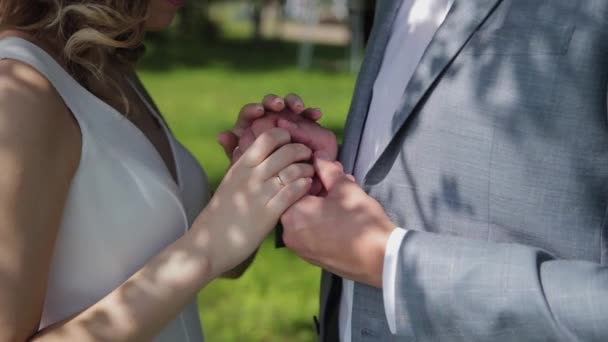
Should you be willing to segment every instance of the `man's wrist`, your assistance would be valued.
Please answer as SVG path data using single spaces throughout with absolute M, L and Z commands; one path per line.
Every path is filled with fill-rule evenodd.
M 382 288 L 385 259 L 388 244 L 393 233 L 396 228 L 392 223 L 389 228 L 384 228 L 378 231 L 375 239 L 370 239 L 374 245 L 370 251 L 373 256 L 372 260 L 373 260 L 368 277 L 367 283 L 372 286 L 379 288 Z

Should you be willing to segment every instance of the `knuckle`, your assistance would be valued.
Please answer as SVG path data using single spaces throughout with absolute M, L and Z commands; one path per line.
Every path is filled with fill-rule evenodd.
M 273 128 L 269 131 L 275 142 L 280 143 L 286 143 L 290 141 L 291 137 L 289 133 L 285 130 L 281 128 Z
M 289 230 L 285 230 L 283 234 L 283 241 L 287 248 L 294 250 L 297 248 L 296 241 L 295 237 L 293 235 Z
M 280 193 L 281 198 L 284 202 L 285 203 L 291 203 L 293 194 L 292 196 L 293 189 L 292 191 L 293 185 L 293 181 L 292 183 L 286 184 L 281 190 L 281 195 Z
M 298 249 L 298 240 L 296 234 L 293 229 L 286 228 L 283 232 L 283 241 L 285 244 L 287 248 L 294 250 Z M 287 227 L 289 227 L 288 224 Z
M 305 164 L 292 164 L 289 168 L 288 166 L 289 171 L 289 175 L 293 181 L 305 176 L 310 176 L 311 172 L 315 172 L 311 165 Z
M 294 221 L 294 215 L 292 210 L 289 210 L 283 214 L 281 218 L 281 220 L 284 226 L 289 227 L 290 227 L 293 225 Z M 289 231 L 287 228 L 285 231 Z
M 261 184 L 257 181 L 256 181 L 254 177 L 250 177 L 247 182 L 247 190 L 254 193 L 259 191 L 260 190 Z
M 300 197 L 302 193 L 302 189 L 304 189 L 306 182 L 305 178 L 301 178 L 293 182 L 293 187 L 290 188 L 289 195 L 291 201 L 295 201 L 296 200 Z
M 272 131 L 267 131 L 263 133 L 262 133 L 257 139 L 259 145 L 261 146 L 265 146 L 272 145 L 276 144 L 276 139 L 277 141 L 276 134 Z
M 310 158 L 312 155 L 312 151 L 308 146 L 302 145 L 301 149 L 302 149 L 301 153 L 304 158 Z
M 251 182 L 253 183 L 250 183 L 250 189 L 251 193 L 256 194 L 258 194 L 262 192 L 262 188 L 261 184 L 255 182 Z
M 255 170 L 258 169 L 259 165 L 264 159 L 264 158 L 260 150 L 255 148 L 251 148 L 248 152 L 247 158 L 242 158 L 245 159 L 245 166 Z
M 297 199 L 298 191 L 300 187 L 297 181 L 289 185 L 285 190 L 285 195 L 287 199 L 287 202 L 291 203 L 295 201 Z
M 294 179 L 297 178 L 298 174 L 300 173 L 297 165 L 290 165 L 280 173 L 282 177 L 289 181 Z
M 296 180 L 289 184 L 283 189 L 284 193 L 283 192 L 283 197 L 286 203 L 292 204 L 296 202 L 303 194 L 303 188 L 301 184 L 302 183 L 300 180 Z
M 310 156 L 312 152 L 309 147 L 303 144 L 297 143 L 295 144 L 290 144 L 288 148 L 290 149 L 290 153 L 294 156 L 298 158 L 306 158 Z
M 261 143 L 265 143 L 268 141 L 272 139 L 272 131 L 267 131 L 260 134 L 261 135 L 257 138 Z
M 256 166 L 251 169 L 250 178 L 251 181 L 257 181 L 263 177 L 265 169 L 263 165 L 262 166 L 261 164 Z
M 263 145 L 264 141 L 261 141 L 260 144 L 256 145 L 257 144 L 252 145 L 247 151 L 248 157 L 256 163 L 257 163 L 259 158 L 260 158 L 261 153 L 260 149 L 260 145 Z

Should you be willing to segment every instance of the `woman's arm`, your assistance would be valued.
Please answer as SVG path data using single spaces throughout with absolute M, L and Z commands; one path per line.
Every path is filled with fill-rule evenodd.
M 31 68 L 19 62 L 5 60 L 0 62 L 0 300 L 0 341 L 22 341 L 36 332 L 40 319 L 54 244 L 71 180 L 78 165 L 80 154 L 81 139 L 78 127 L 71 115 L 47 80 Z
M 309 191 L 314 171 L 309 165 L 296 162 L 310 159 L 312 151 L 302 145 L 289 144 L 290 137 L 287 131 L 276 129 L 260 137 L 243 157 L 228 172 L 211 201 L 186 235 L 175 242 L 147 263 L 132 277 L 100 301 L 71 319 L 48 329 L 33 338 L 43 341 L 65 340 L 88 341 L 132 341 L 149 340 L 177 315 L 192 297 L 208 282 L 238 265 L 256 249 L 273 227 L 279 216 L 290 206 Z M 275 176 L 281 172 L 285 186 L 280 185 Z
M 290 137 L 286 131 L 274 131 L 261 138 L 242 160 L 231 168 L 208 206 L 197 219 L 188 233 L 152 258 L 124 283 L 92 306 L 64 321 L 38 332 L 54 245 L 71 182 L 80 160 L 81 138 L 77 124 L 49 82 L 31 68 L 18 62 L 2 61 L 0 65 L 0 229 L 0 341 L 47 340 L 97 341 L 102 340 L 121 341 L 148 340 L 159 332 L 205 284 L 242 261 L 257 247 L 282 212 L 308 191 L 313 171 L 296 161 L 310 158 L 310 150 L 295 144 L 288 144 Z M 279 187 L 273 176 L 285 168 L 298 169 L 294 179 Z
M 198 291 L 214 278 L 206 241 L 204 237 L 204 229 L 199 227 L 178 240 L 154 257 L 124 283 L 100 301 L 70 319 L 50 327 L 36 335 L 32 340 L 47 341 L 135 341 L 149 340 L 159 333 L 166 324 L 176 317 L 186 304 L 195 296 Z

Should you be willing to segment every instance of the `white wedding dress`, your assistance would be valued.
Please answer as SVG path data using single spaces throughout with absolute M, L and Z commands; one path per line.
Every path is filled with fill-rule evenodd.
M 34 44 L 16 37 L 0 39 L 0 59 L 18 60 L 36 69 L 52 83 L 78 122 L 82 135 L 82 151 L 80 164 L 72 183 L 54 250 L 40 328 L 66 319 L 92 305 L 119 286 L 154 256 L 184 233 L 209 199 L 207 179 L 199 164 L 187 150 L 175 140 L 154 108 L 140 93 L 142 99 L 163 126 L 171 146 L 177 171 L 177 185 L 157 151 L 141 131 L 126 118 L 77 83 L 51 56 Z M 194 297 L 192 303 L 156 337 L 156 341 L 199 342 L 203 340 L 196 302 Z

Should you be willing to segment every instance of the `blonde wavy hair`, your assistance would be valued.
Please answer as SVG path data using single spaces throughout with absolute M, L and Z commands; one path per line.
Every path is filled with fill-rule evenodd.
M 122 110 L 128 112 L 129 105 L 118 80 L 125 68 L 133 66 L 143 52 L 144 27 L 148 8 L 149 0 L 0 0 L 0 26 L 4 28 L 13 28 L 33 34 L 44 41 L 61 48 L 59 54 L 69 73 L 86 88 L 112 105 L 119 106 L 122 100 Z M 116 88 L 119 94 L 100 94 L 93 90 L 95 84 L 101 83 Z

